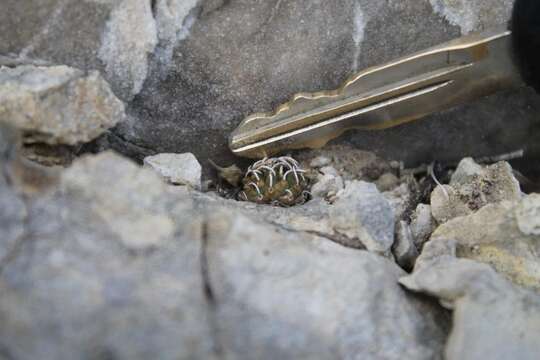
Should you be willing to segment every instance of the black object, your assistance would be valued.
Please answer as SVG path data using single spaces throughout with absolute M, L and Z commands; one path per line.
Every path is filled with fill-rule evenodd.
M 538 92 L 540 92 L 540 0 L 516 0 L 514 7 L 511 25 L 513 40 L 514 51 L 524 80 Z

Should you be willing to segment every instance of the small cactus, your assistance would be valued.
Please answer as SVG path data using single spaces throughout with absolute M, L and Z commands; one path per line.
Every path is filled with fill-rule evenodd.
M 242 181 L 243 187 L 238 195 L 238 199 L 242 201 L 249 201 L 261 204 L 269 204 L 286 207 L 301 204 L 307 201 L 310 195 L 308 191 L 309 181 L 305 175 L 306 171 L 300 168 L 300 164 L 291 157 L 280 157 L 278 158 L 266 158 L 258 161 L 249 167 Z

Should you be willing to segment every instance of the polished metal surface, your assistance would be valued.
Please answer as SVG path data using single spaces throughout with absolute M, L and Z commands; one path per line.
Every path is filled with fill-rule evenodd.
M 329 141 L 352 129 L 371 130 L 380 130 L 406 123 L 430 114 L 504 89 L 523 86 L 523 82 L 513 61 L 511 54 L 510 31 L 503 29 L 495 29 L 490 31 L 469 35 L 385 64 L 367 69 L 349 78 L 339 89 L 314 93 L 300 93 L 271 113 L 258 113 L 247 117 L 230 136 L 229 146 L 237 156 L 260 158 L 293 149 L 322 147 Z

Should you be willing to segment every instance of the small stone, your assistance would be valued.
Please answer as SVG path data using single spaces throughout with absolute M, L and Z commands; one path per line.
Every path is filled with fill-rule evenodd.
M 328 175 L 320 175 L 317 182 L 313 185 L 310 191 L 313 197 L 324 198 L 335 195 L 344 188 L 344 184 L 342 178 L 338 176 Z
M 186 185 L 196 189 L 201 189 L 201 174 L 202 170 L 201 166 L 193 154 L 189 153 L 179 154 L 164 153 L 153 156 L 145 157 L 144 162 L 145 166 L 153 169 L 163 178 L 171 184 L 180 185 Z
M 114 95 L 107 82 L 101 77 L 97 71 L 92 71 L 87 74 L 79 70 L 65 66 L 42 67 L 28 66 L 22 66 L 14 68 L 0 68 L 0 118 L 5 119 L 11 124 L 25 133 L 24 141 L 28 143 L 38 143 L 75 145 L 93 140 L 125 118 L 123 103 Z
M 520 199 L 522 195 L 518 181 L 514 177 L 511 166 L 506 162 L 500 162 L 489 166 L 481 167 L 471 159 L 465 159 L 460 164 L 449 185 L 438 186 L 433 192 L 431 196 L 431 203 L 433 216 L 439 223 L 443 223 L 453 218 L 470 214 L 478 210 L 488 204 L 498 203 L 504 201 L 516 201 Z
M 392 247 L 392 251 L 397 263 L 404 269 L 408 271 L 412 270 L 415 262 L 419 254 L 417 249 L 414 243 L 413 235 L 409 226 L 406 221 L 401 220 L 396 225 L 396 236 L 395 241 Z
M 382 175 L 381 176 L 375 183 L 380 192 L 390 191 L 398 186 L 399 186 L 400 181 L 397 176 L 391 173 L 386 173 Z
M 430 198 L 432 215 L 438 223 L 444 223 L 454 218 L 471 214 L 473 211 L 466 204 L 462 202 L 460 196 L 454 189 L 454 188 L 448 185 L 438 185 L 433 191 Z
M 464 184 L 471 180 L 475 176 L 480 176 L 483 171 L 483 167 L 475 162 L 473 158 L 464 158 L 458 165 L 455 171 L 452 175 L 450 183 L 452 185 Z
M 319 156 L 310 161 L 310 167 L 317 168 L 322 168 L 322 167 L 330 165 L 331 161 L 332 160 L 328 157 L 324 156 Z
M 515 214 L 518 226 L 521 232 L 526 235 L 540 235 L 540 194 L 531 194 L 523 199 L 520 204 L 515 210 Z
M 412 217 L 410 227 L 416 247 L 419 249 L 422 249 L 424 243 L 429 240 L 429 238 L 436 227 L 436 222 L 432 215 L 431 206 L 426 204 L 419 204 L 416 209 Z
M 334 204 L 330 209 L 330 220 L 335 230 L 344 235 L 352 239 L 356 238 L 360 242 L 370 251 L 377 252 L 383 254 L 388 254 L 394 241 L 394 224 L 395 218 L 393 210 L 390 204 L 378 190 L 374 184 L 361 181 L 352 181 L 342 191 L 338 193 L 337 198 Z

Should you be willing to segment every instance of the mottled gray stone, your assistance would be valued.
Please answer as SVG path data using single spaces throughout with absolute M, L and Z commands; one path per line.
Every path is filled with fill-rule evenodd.
M 184 154 L 160 154 L 153 156 L 145 157 L 144 162 L 145 166 L 151 168 L 159 174 L 163 178 L 170 183 L 181 185 L 188 185 L 196 189 L 201 189 L 201 166 L 193 154 L 189 153 Z
M 528 196 L 517 202 L 505 202 L 487 205 L 474 214 L 456 218 L 438 227 L 431 236 L 431 240 L 426 244 L 451 241 L 456 243 L 457 256 L 487 263 L 500 273 L 506 276 L 516 284 L 535 289 L 540 289 L 540 260 L 538 256 L 540 252 L 540 236 L 533 231 L 529 231 L 538 221 L 536 215 L 540 208 L 540 197 L 534 194 Z M 416 263 L 422 262 L 425 256 L 423 252 Z
M 226 149 L 226 139 L 231 130 L 249 113 L 271 110 L 298 91 L 314 91 L 335 88 L 355 71 L 434 45 L 474 29 L 480 29 L 507 22 L 510 0 L 461 2 L 443 1 L 374 2 L 370 0 L 313 1 L 308 4 L 298 0 L 261 1 L 255 3 L 249 0 L 154 1 L 102 0 L 42 0 L 37 10 L 32 0 L 4 0 L 0 21 L 0 53 L 31 62 L 41 60 L 56 64 L 65 64 L 86 70 L 100 69 L 117 95 L 128 101 L 130 117 L 99 145 L 113 148 L 140 159 L 149 154 L 167 152 L 192 152 L 200 159 L 211 158 L 219 162 L 232 156 Z M 455 160 L 467 155 L 489 155 L 527 148 L 529 156 L 540 157 L 539 140 L 531 136 L 539 126 L 535 120 L 540 101 L 530 90 L 487 98 L 467 107 L 448 111 L 419 122 L 382 132 L 354 132 L 345 137 L 360 148 L 374 150 L 385 157 L 405 160 L 410 164 L 434 160 Z
M 25 133 L 25 142 L 44 142 L 52 145 L 61 144 L 73 145 L 90 141 L 94 139 L 124 119 L 124 104 L 117 99 L 99 73 L 94 71 L 87 74 L 79 70 L 64 66 L 45 67 L 21 66 L 14 68 L 0 67 L 0 117 Z
M 425 251 L 430 258 L 423 262 L 417 262 L 417 267 L 412 275 L 403 278 L 399 281 L 410 290 L 422 292 L 438 298 L 443 305 L 453 309 L 452 330 L 445 349 L 445 358 L 449 360 L 486 358 L 491 359 L 536 359 L 540 351 L 537 335 L 540 330 L 540 297 L 537 293 L 516 287 L 499 275 L 488 266 L 471 260 L 455 258 L 455 245 L 450 242 L 442 243 L 426 243 Z
M 224 349 L 225 358 L 236 359 L 332 359 L 339 358 L 362 359 L 423 359 L 440 358 L 439 347 L 444 335 L 444 318 L 437 315 L 432 306 L 420 299 L 412 298 L 397 285 L 397 278 L 405 273 L 390 261 L 364 251 L 346 249 L 313 235 L 301 237 L 228 212 L 216 212 L 210 217 L 207 253 L 209 277 L 217 307 L 218 339 L 227 345 Z
M 337 198 L 334 204 L 330 209 L 330 220 L 335 230 L 340 233 L 350 238 L 356 238 L 369 250 L 384 254 L 388 253 L 394 241 L 394 223 L 395 219 L 394 212 L 390 204 L 378 190 L 374 184 L 358 181 L 352 181 L 346 185 L 345 189 L 338 193 Z

